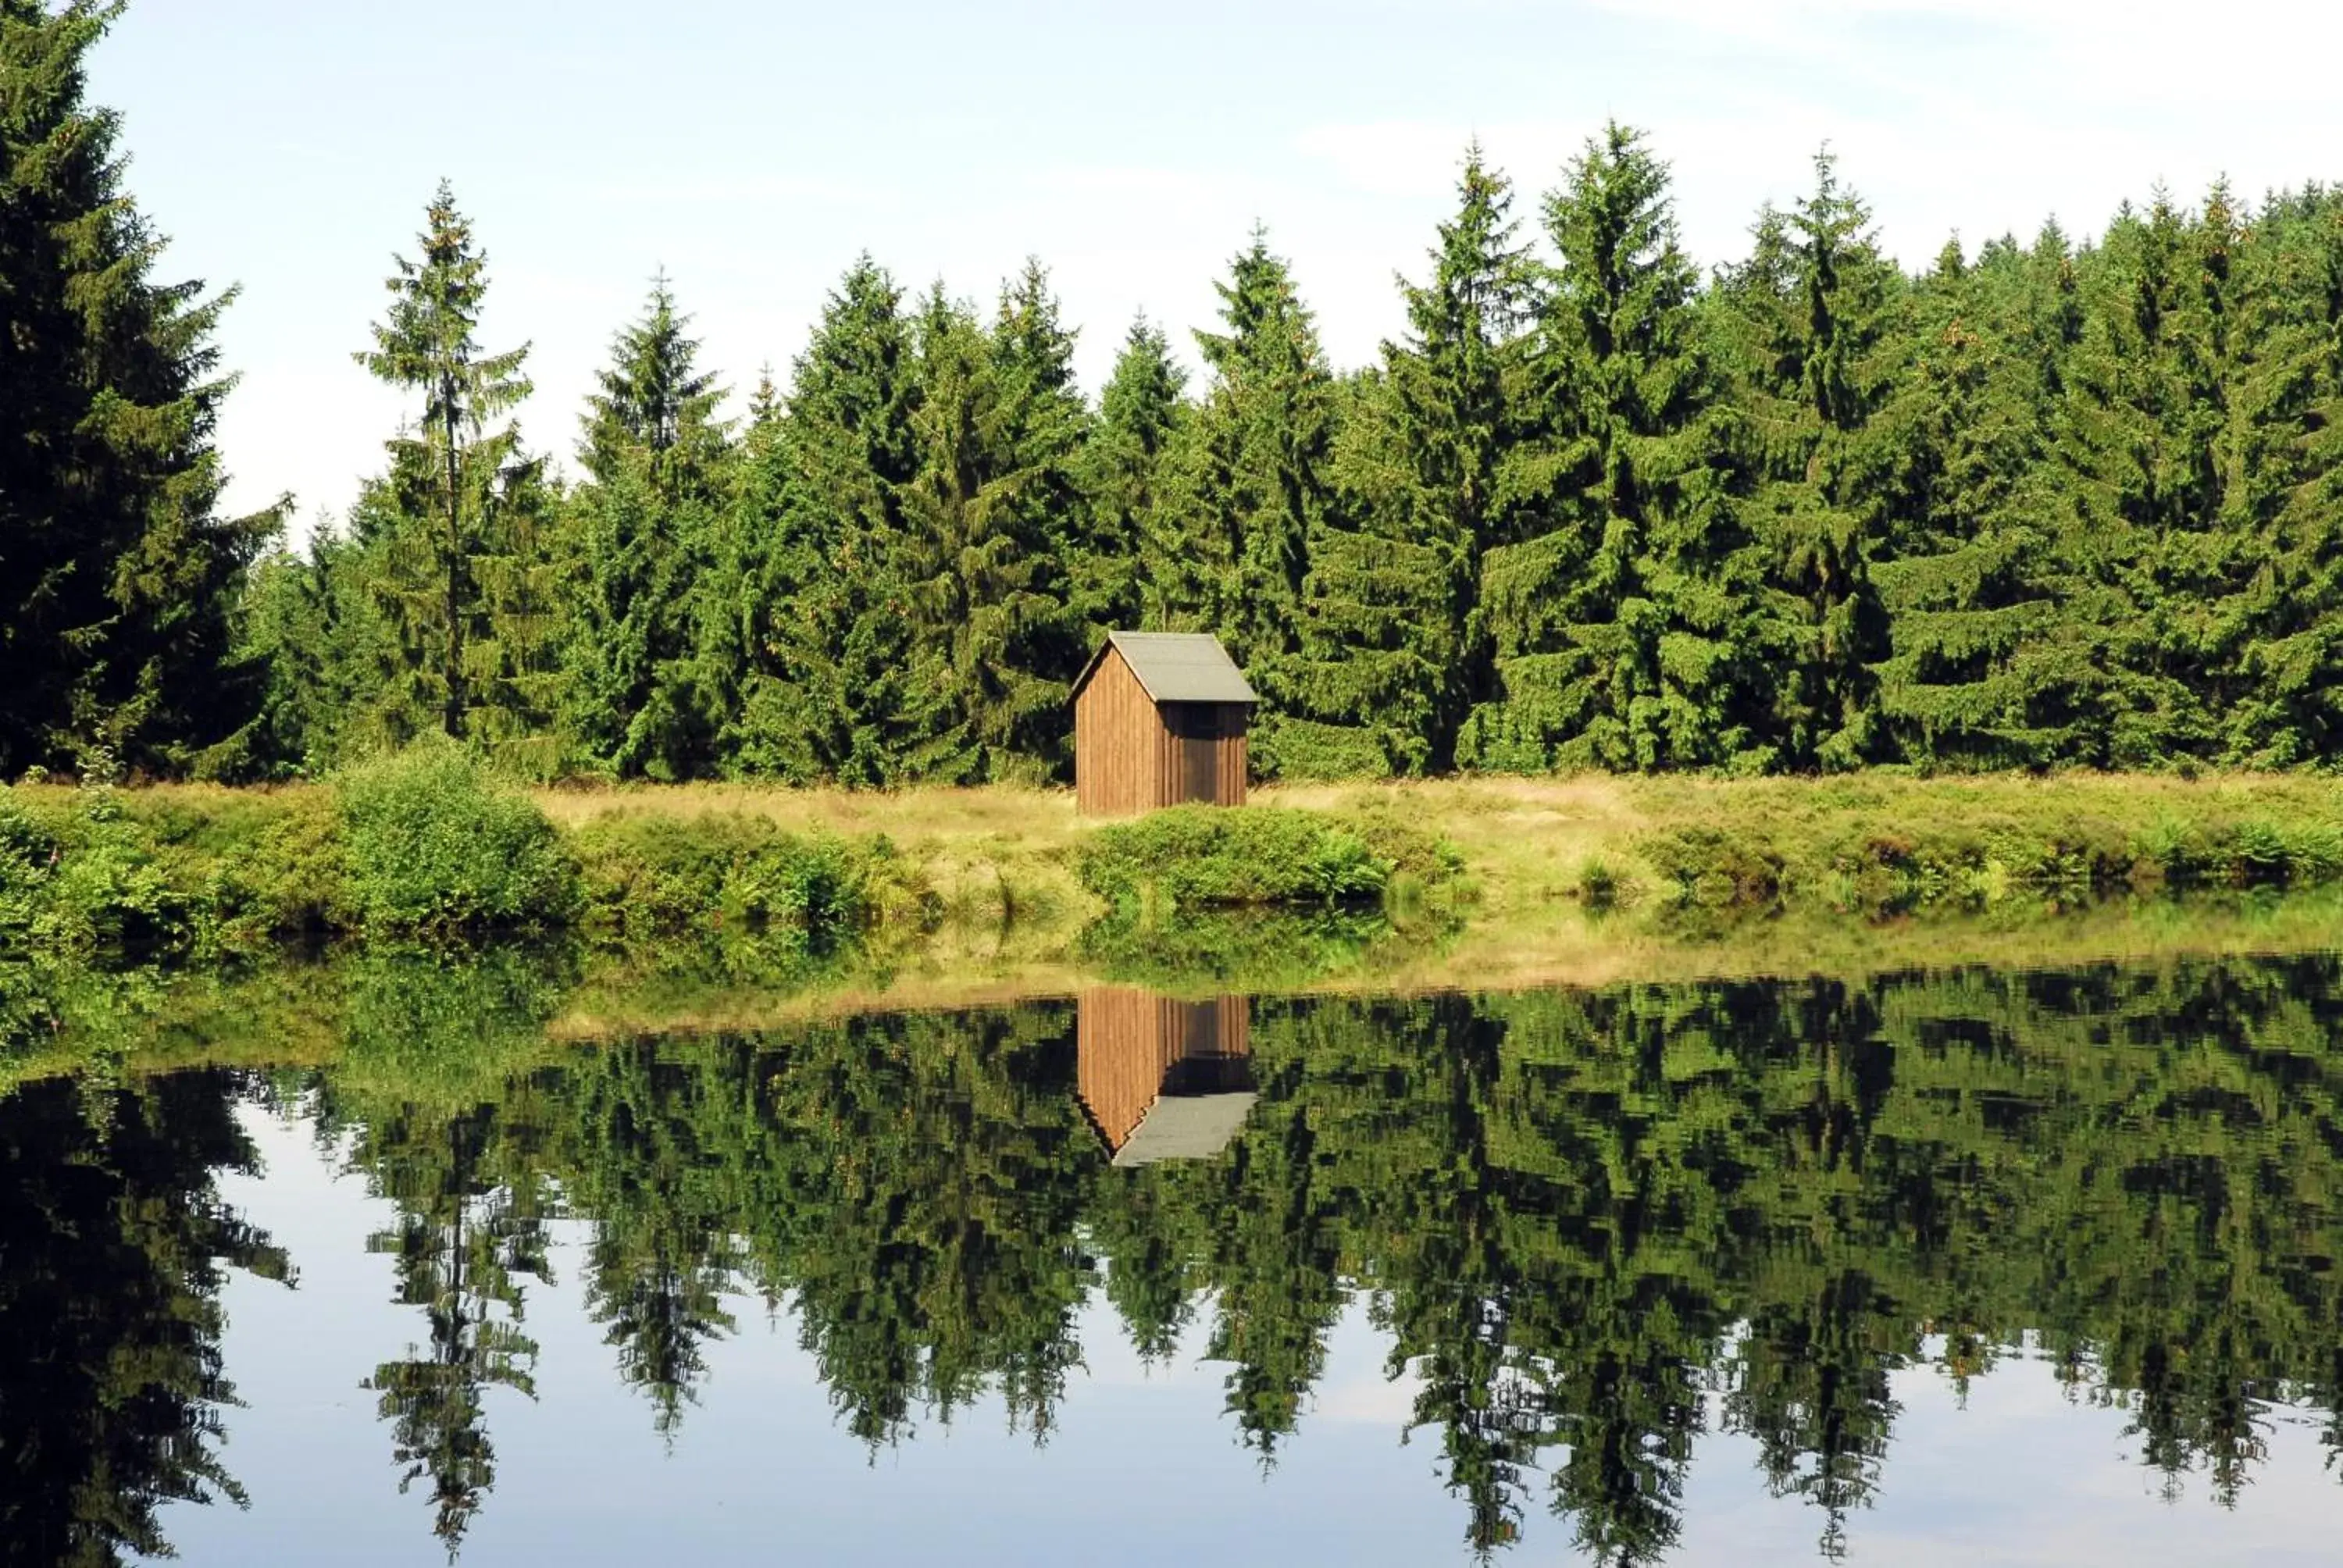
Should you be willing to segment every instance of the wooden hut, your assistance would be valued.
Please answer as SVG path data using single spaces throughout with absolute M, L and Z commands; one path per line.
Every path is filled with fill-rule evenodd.
M 1247 729 L 1255 694 L 1217 638 L 1204 634 L 1119 632 L 1112 634 L 1074 684 L 1077 805 L 1086 814 L 1130 814 L 1182 803 L 1243 804 L 1247 780 Z
M 1141 1165 L 1167 1159 L 1213 1157 L 1234 1137 L 1254 1101 L 1249 1050 L 1249 1001 L 1241 996 L 1185 1002 L 1130 988 L 1101 988 L 1082 992 L 1078 1002 L 1077 1092 L 1118 1166 Z

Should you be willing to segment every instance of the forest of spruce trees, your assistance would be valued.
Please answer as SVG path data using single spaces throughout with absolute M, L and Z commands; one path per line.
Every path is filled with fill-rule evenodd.
M 1746 256 L 1706 272 L 1679 245 L 1665 162 L 1642 132 L 1607 126 L 1534 202 L 1475 150 L 1375 363 L 1334 368 L 1291 268 L 1259 230 L 1233 256 L 1195 378 L 1164 330 L 1140 319 L 1095 397 L 1074 384 L 1074 335 L 1036 261 L 983 303 L 905 286 L 867 256 L 843 274 L 783 383 L 767 377 L 733 417 L 665 277 L 615 337 L 565 475 L 519 429 L 528 352 L 477 340 L 490 279 L 482 241 L 443 185 L 374 325 L 350 324 L 362 369 L 407 394 L 410 414 L 350 512 L 288 548 L 286 516 L 223 517 L 213 422 L 229 387 L 212 339 L 226 297 L 155 279 L 161 243 L 125 192 L 116 118 L 84 102 L 83 62 L 114 8 L 0 0 L 0 776 L 40 769 L 257 779 L 306 775 L 441 730 L 522 775 L 900 783 L 1061 779 L 1070 766 L 1069 682 L 1110 628 L 1208 629 L 1223 637 L 1264 699 L 1252 750 L 1260 773 L 1286 778 L 1584 769 L 1796 773 L 1893 763 L 1934 769 L 2328 766 L 2343 759 L 2343 188 L 2168 199 L 2118 210 L 2102 235 L 1951 243 L 1917 276 L 1892 259 L 1827 152 L 1797 202 L 1758 214 Z

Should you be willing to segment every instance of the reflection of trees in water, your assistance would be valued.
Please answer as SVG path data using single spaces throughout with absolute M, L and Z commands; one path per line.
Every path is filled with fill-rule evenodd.
M 394 1210 L 392 1224 L 367 1239 L 367 1250 L 392 1259 L 397 1304 L 422 1310 L 425 1341 L 376 1367 L 365 1382 L 390 1432 L 401 1493 L 426 1483 L 435 1512 L 433 1529 L 453 1557 L 494 1484 L 496 1453 L 486 1422 L 485 1394 L 497 1388 L 533 1397 L 537 1346 L 523 1330 L 526 1281 L 551 1282 L 545 1226 L 557 1210 L 542 1129 L 558 1119 L 527 1065 L 538 1049 L 549 990 L 543 968 L 513 952 L 453 964 L 425 954 L 372 953 L 349 967 L 345 1056 L 312 1101 L 321 1145 L 344 1148 L 346 1160 Z
M 1267 1455 L 1300 1427 L 1346 1291 L 1363 1285 L 1401 1370 L 1421 1382 L 1413 1422 L 1436 1438 L 1476 1545 L 1513 1537 L 1536 1473 L 1596 1561 L 1655 1562 L 1676 1539 L 1684 1477 L 1713 1386 L 1726 1426 L 1755 1439 L 1769 1482 L 1817 1508 L 1827 1550 L 1879 1483 L 1895 1418 L 1890 1373 L 1930 1359 L 1957 1379 L 1988 1372 L 1996 1345 L 2040 1327 L 2089 1388 L 2130 1404 L 2145 1456 L 2174 1478 L 2200 1466 L 2231 1496 L 2258 1452 L 2254 1412 L 2282 1391 L 2331 1399 L 2330 1286 L 2273 1242 L 2333 1230 L 2316 1185 L 2332 1169 L 2331 970 L 2300 963 L 2058 977 L 1651 987 L 1495 999 L 1260 1004 L 1253 1037 L 1259 1101 L 1231 1149 L 1213 1161 L 1114 1171 L 1071 1103 L 1071 1020 L 1061 1008 L 821 1025 L 758 1040 L 640 1044 L 591 1054 L 540 1082 L 548 1162 L 596 1231 L 589 1269 L 622 1362 L 670 1425 L 738 1288 L 790 1300 L 849 1431 L 886 1442 L 991 1389 L 1041 1432 L 1078 1356 L 1071 1315 L 1086 1290 L 1102 1285 L 1143 1354 L 1167 1356 L 1206 1302 L 1205 1355 L 1225 1362 L 1235 1431 Z
M 453 1554 L 493 1483 L 495 1458 L 482 1408 L 485 1390 L 502 1387 L 533 1397 L 536 1344 L 521 1331 L 524 1279 L 550 1279 L 545 1251 L 543 1184 L 525 1171 L 499 1170 L 496 1156 L 510 1147 L 498 1133 L 496 1111 L 485 1108 L 421 1122 L 394 1116 L 367 1124 L 353 1156 L 397 1211 L 393 1227 L 368 1238 L 368 1250 L 394 1259 L 398 1304 L 423 1309 L 428 1342 L 377 1367 L 366 1384 L 392 1429 L 402 1491 L 427 1481 L 436 1510 L 434 1530 Z
M 251 1153 L 232 1116 L 232 1084 L 221 1074 L 183 1074 L 134 1089 L 54 1081 L 28 1086 L 0 1101 L 0 1562 L 104 1565 L 168 1552 L 156 1511 L 166 1501 L 245 1500 L 218 1457 L 223 1411 L 235 1398 L 221 1364 L 219 1290 L 226 1264 L 290 1282 L 285 1256 L 219 1201 L 214 1181 L 219 1171 L 250 1169 Z
M 1931 1367 L 1961 1388 L 2027 1332 L 2081 1397 L 2123 1405 L 2140 1457 L 2176 1488 L 2195 1472 L 2225 1502 L 2252 1479 L 2275 1400 L 2338 1408 L 2338 1273 L 2343 972 L 2329 960 L 1785 984 L 1719 983 L 1499 997 L 1257 1002 L 1250 1039 L 1256 1103 L 1218 1156 L 1118 1170 L 1079 1101 L 1073 1010 L 1065 1005 L 810 1024 L 769 1034 L 542 1051 L 524 987 L 511 1030 L 481 1030 L 439 1054 L 355 1040 L 317 1101 L 399 1216 L 385 1238 L 430 1347 L 376 1374 L 403 1465 L 433 1480 L 451 1545 L 492 1479 L 481 1392 L 527 1383 L 521 1283 L 539 1274 L 551 1191 L 588 1227 L 584 1284 L 622 1375 L 672 1432 L 746 1292 L 790 1307 L 848 1432 L 880 1445 L 996 1394 L 1036 1436 L 1047 1435 L 1080 1355 L 1074 1313 L 1093 1290 L 1113 1304 L 1142 1355 L 1168 1358 L 1184 1340 L 1225 1365 L 1232 1432 L 1268 1459 L 1306 1425 L 1332 1324 L 1357 1292 L 1417 1390 L 1411 1435 L 1435 1444 L 1473 1545 L 1498 1548 L 1537 1510 L 1560 1515 L 1594 1562 L 1657 1563 L 1674 1547 L 1693 1452 L 1713 1422 L 1753 1440 L 1767 1483 L 1813 1509 L 1825 1551 L 1840 1551 L 1891 1467 L 1898 1369 Z

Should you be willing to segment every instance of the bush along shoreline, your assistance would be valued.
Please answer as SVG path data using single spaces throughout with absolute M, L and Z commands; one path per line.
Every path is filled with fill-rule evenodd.
M 1101 828 L 1081 844 L 1075 869 L 1083 886 L 1123 915 L 1220 909 L 1353 909 L 1428 895 L 1447 899 L 1464 883 L 1460 853 L 1446 841 L 1380 815 L 1353 817 L 1297 808 L 1232 809 L 1208 806 L 1182 806 Z
M 302 944 L 459 946 L 549 937 L 663 967 L 723 948 L 759 973 L 850 948 L 872 960 L 948 959 L 959 932 L 1003 962 L 996 933 L 1017 930 L 1017 962 L 1082 961 L 1111 951 L 1116 970 L 1151 970 L 1193 944 L 1182 927 L 1227 915 L 1198 959 L 1205 970 L 1250 973 L 1256 916 L 1289 917 L 1271 970 L 1314 973 L 1383 940 L 1333 916 L 1370 916 L 1403 934 L 1534 940 L 1574 907 L 1644 910 L 1617 937 L 1679 932 L 1684 918 L 1797 909 L 1867 919 L 2038 905 L 2048 912 L 2115 895 L 2343 887 L 2343 788 L 2311 781 L 2140 785 L 2106 777 L 1935 782 L 1888 778 L 1705 785 L 1559 781 L 1540 796 L 1501 782 L 1334 793 L 1232 809 L 1184 806 L 1127 820 L 1077 824 L 1061 794 L 903 799 L 903 810 L 866 811 L 848 794 L 533 796 L 451 744 L 433 742 L 346 771 L 323 785 L 269 789 L 31 786 L 0 789 L 0 953 L 71 963 L 206 963 L 255 958 Z
M 257 955 L 289 943 L 356 940 L 444 946 L 566 932 L 620 947 L 690 938 L 765 937 L 820 950 L 888 925 L 932 923 L 936 902 L 881 835 L 852 839 L 794 834 L 756 818 L 629 816 L 561 833 L 523 791 L 487 771 L 452 745 L 427 745 L 347 771 L 325 789 L 151 795 L 109 789 L 0 790 L 0 951 L 25 947 L 55 958 L 212 960 Z
M 953 918 L 923 866 L 882 833 L 794 832 L 756 813 L 611 810 L 559 829 L 529 795 L 450 743 L 429 742 L 344 771 L 325 786 L 270 790 L 156 790 L 49 787 L 0 789 L 0 953 L 27 950 L 66 961 L 214 961 L 259 956 L 289 944 L 387 943 L 444 947 L 561 935 L 623 951 L 716 946 L 747 939 L 820 953 L 853 942 L 922 937 Z M 1183 910 L 1366 910 L 1452 897 L 1463 884 L 1461 857 L 1445 842 L 1374 814 L 1192 808 L 1095 829 L 1063 851 L 1074 880 L 1098 901 L 1065 931 L 1070 950 L 1094 916 L 1145 930 L 1155 914 Z
M 1634 851 L 1655 877 L 1661 900 L 1676 908 L 1748 910 L 1812 904 L 1877 919 L 1936 908 L 1976 910 L 2018 896 L 2070 903 L 2124 894 L 2230 890 L 2298 890 L 2343 883 L 2343 791 L 2278 809 L 2259 799 L 2163 794 L 2123 807 L 2105 797 L 2063 799 L 2050 787 L 2025 805 L 1980 801 L 1976 809 L 1914 812 L 1824 785 L 1799 809 L 1668 829 L 1637 838 Z

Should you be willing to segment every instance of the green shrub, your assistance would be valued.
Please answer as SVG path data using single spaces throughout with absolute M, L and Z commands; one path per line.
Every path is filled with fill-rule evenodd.
M 1190 805 L 1160 811 L 1129 823 L 1104 827 L 1084 842 L 1078 854 L 1077 872 L 1086 888 L 1119 904 L 1152 903 L 1171 908 L 1356 905 L 1378 901 L 1403 871 L 1427 886 L 1454 879 L 1460 864 L 1453 849 L 1430 837 L 1386 819 L 1351 821 L 1326 813 L 1293 809 L 1233 809 Z
M 1582 865 L 1576 879 L 1575 890 L 1583 905 L 1590 910 L 1608 910 L 1619 901 L 1624 890 L 1623 878 L 1610 864 L 1599 857 L 1592 857 Z
M 603 933 L 636 937 L 698 930 L 793 930 L 819 937 L 858 928 L 870 918 L 871 865 L 886 856 L 883 842 L 854 847 L 833 839 L 797 838 L 762 818 L 629 816 L 598 819 L 574 835 L 570 843 L 579 866 L 587 924 Z
M 55 832 L 9 793 L 0 795 L 0 945 L 11 945 L 28 939 L 45 902 L 47 885 L 63 849 Z
M 193 901 L 166 867 L 151 833 L 124 812 L 121 797 L 112 789 L 92 787 L 51 804 L 35 805 L 13 798 L 0 807 L 0 940 L 25 942 L 58 952 L 85 953 L 104 947 L 148 953 L 186 946 L 193 927 Z
M 578 902 L 578 874 L 548 819 L 525 795 L 492 778 L 457 746 L 434 742 L 351 769 L 337 783 L 346 892 L 349 906 L 368 931 L 431 934 L 564 924 Z
M 348 897 L 348 857 L 338 799 L 329 791 L 307 789 L 291 796 L 283 809 L 261 830 L 250 849 L 226 874 L 238 909 L 271 935 L 317 934 L 353 928 L 357 919 Z
M 1678 900 L 1715 908 L 1772 902 L 1784 891 L 1785 859 L 1768 839 L 1756 834 L 1735 834 L 1720 829 L 1701 827 L 1674 829 L 1648 836 L 1637 846 L 1644 858 L 1671 888 Z

